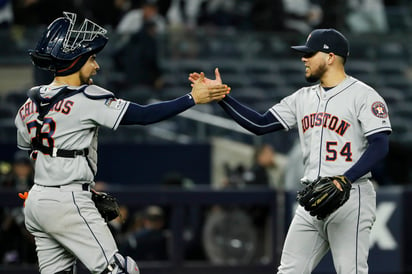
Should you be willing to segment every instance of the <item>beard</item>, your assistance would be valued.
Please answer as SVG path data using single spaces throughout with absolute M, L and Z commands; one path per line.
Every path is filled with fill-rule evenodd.
M 306 76 L 306 81 L 310 83 L 314 83 L 319 81 L 320 79 L 320 77 L 315 75 L 311 75 L 307 77 Z
M 314 83 L 319 81 L 322 76 L 323 76 L 326 71 L 326 64 L 323 64 L 319 66 L 318 69 L 313 71 L 310 75 L 306 77 L 306 81 L 310 83 Z

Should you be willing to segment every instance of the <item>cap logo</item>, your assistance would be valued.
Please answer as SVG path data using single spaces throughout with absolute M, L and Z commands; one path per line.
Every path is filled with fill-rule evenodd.
M 323 45 L 323 49 L 329 49 L 329 46 L 325 44 Z
M 306 42 L 308 42 L 312 35 L 313 34 L 309 34 L 306 40 Z

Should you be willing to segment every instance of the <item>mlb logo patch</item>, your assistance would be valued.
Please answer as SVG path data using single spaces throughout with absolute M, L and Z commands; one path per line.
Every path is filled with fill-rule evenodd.
M 116 109 L 120 109 L 123 101 L 119 99 L 113 98 L 108 98 L 107 100 L 106 98 L 105 105 L 108 106 L 109 108 Z

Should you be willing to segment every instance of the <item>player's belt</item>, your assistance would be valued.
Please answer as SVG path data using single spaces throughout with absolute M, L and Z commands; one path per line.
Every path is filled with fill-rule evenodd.
M 77 184 L 61 185 L 51 186 L 39 185 L 39 186 L 43 187 L 60 188 L 74 188 L 78 186 L 79 188 L 80 186 L 83 191 L 89 191 L 90 189 L 90 185 L 89 183 L 86 183 L 82 184 Z M 35 184 L 37 185 L 39 184 Z
M 77 156 L 87 156 L 89 151 L 88 148 L 87 148 L 80 150 L 71 150 L 57 149 L 53 148 L 52 150 L 52 154 L 49 155 L 52 155 L 54 157 L 61 157 L 70 158 L 74 158 Z
M 44 146 L 42 145 L 38 146 L 34 144 L 33 145 L 33 149 L 41 151 L 43 154 L 47 154 L 53 157 L 76 158 L 74 157 L 79 156 L 87 156 L 90 149 L 86 148 L 81 150 L 72 150 L 58 149 L 54 147 L 53 148 Z

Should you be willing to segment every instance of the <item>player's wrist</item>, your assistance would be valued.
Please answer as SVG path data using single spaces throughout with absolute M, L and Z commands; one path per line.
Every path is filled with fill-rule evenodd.
M 191 92 L 187 94 L 186 97 L 189 103 L 193 104 L 193 105 L 197 104 L 198 100 L 196 100 L 196 97 L 194 93 L 192 92 Z

